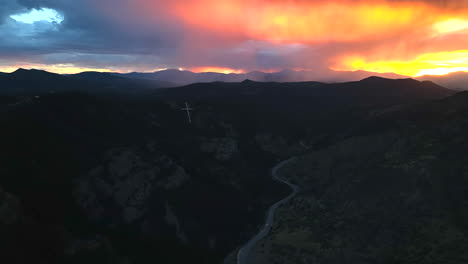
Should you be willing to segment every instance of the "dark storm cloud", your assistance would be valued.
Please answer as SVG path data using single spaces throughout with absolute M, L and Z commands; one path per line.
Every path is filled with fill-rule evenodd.
M 109 63 L 109 66 L 121 64 L 126 67 L 128 63 L 149 63 L 155 65 L 168 62 L 163 58 L 157 61 L 161 54 L 168 57 L 174 55 L 174 47 L 177 47 L 178 35 L 173 30 L 143 23 L 132 23 L 133 19 L 129 17 L 126 8 L 125 1 L 112 1 L 113 10 L 121 14 L 118 18 L 108 14 L 95 1 L 85 0 L 80 1 L 58 0 L 3 0 L 7 2 L 0 4 L 0 14 L 3 21 L 0 25 L 0 60 L 8 60 L 30 56 L 31 62 L 39 63 L 45 58 L 54 57 L 54 63 L 73 63 L 105 66 L 104 63 Z M 25 12 L 34 8 L 51 8 L 56 10 L 64 16 L 65 20 L 60 24 L 53 24 L 46 22 L 37 22 L 33 24 L 27 24 L 15 21 L 9 17 L 14 14 Z M 43 64 L 50 61 L 44 60 Z M 95 61 L 87 61 L 91 58 Z
M 70 63 L 86 67 L 98 68 L 110 66 L 128 68 L 133 66 L 138 68 L 177 67 L 196 67 L 202 65 L 213 65 L 237 68 L 280 68 L 286 66 L 282 56 L 290 53 L 287 48 L 283 48 L 264 42 L 233 38 L 187 27 L 175 19 L 164 15 L 164 1 L 157 1 L 163 8 L 154 12 L 155 16 L 165 17 L 155 23 L 154 18 L 138 17 L 138 12 L 127 5 L 128 1 L 119 0 L 111 1 L 99 1 L 85 0 L 79 1 L 57 0 L 7 0 L 6 8 L 2 8 L 3 17 L 6 21 L 0 25 L 1 36 L 0 49 L 0 60 L 11 60 L 30 61 L 31 63 L 58 64 Z M 37 23 L 29 25 L 14 21 L 9 16 L 16 13 L 25 12 L 33 8 L 53 8 L 62 14 L 65 19 L 61 24 Z

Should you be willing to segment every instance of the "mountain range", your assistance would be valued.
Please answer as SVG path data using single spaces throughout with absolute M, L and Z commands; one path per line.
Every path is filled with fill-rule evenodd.
M 324 70 L 318 69 L 314 71 L 301 71 L 285 70 L 278 72 L 268 73 L 256 71 L 240 74 L 233 73 L 229 74 L 211 72 L 197 73 L 173 69 L 169 69 L 150 73 L 139 73 L 115 74 L 119 76 L 140 79 L 165 81 L 174 83 L 178 85 L 185 85 L 193 83 L 208 82 L 240 82 L 247 79 L 260 82 L 301 82 L 308 81 L 331 82 L 338 82 L 355 81 L 363 79 L 370 76 L 376 76 L 395 79 L 402 78 L 406 78 L 408 77 L 391 73 L 385 73 L 381 74 L 377 73 L 362 71 L 342 71 Z
M 119 73 L 85 72 L 77 74 L 63 75 L 49 73 L 39 70 L 31 70 L 19 69 L 12 73 L 0 73 L 0 82 L 5 87 L 12 86 L 6 82 L 16 80 L 14 89 L 15 93 L 20 91 L 26 87 L 31 87 L 28 82 L 40 82 L 36 86 L 37 90 L 42 90 L 38 87 L 42 82 L 55 80 L 53 85 L 58 85 L 62 87 L 50 86 L 44 89 L 51 91 L 55 89 L 63 89 L 66 87 L 74 87 L 69 90 L 75 90 L 79 87 L 84 91 L 97 93 L 109 90 L 120 91 L 123 93 L 130 93 L 129 86 L 136 86 L 144 89 L 165 88 L 181 86 L 196 83 L 225 82 L 241 82 L 245 80 L 250 80 L 260 82 L 308 82 L 313 81 L 327 83 L 337 83 L 357 81 L 373 76 L 391 79 L 404 79 L 410 77 L 391 73 L 385 73 L 381 74 L 373 72 L 361 71 L 337 71 L 329 70 L 301 71 L 285 70 L 278 72 L 268 73 L 257 71 L 242 74 L 232 73 L 228 74 L 212 72 L 197 73 L 189 71 L 173 69 L 164 70 L 148 73 L 142 73 L 136 72 L 123 74 Z M 444 75 L 426 75 L 415 78 L 416 80 L 425 81 L 431 81 L 447 88 L 458 91 L 464 90 L 468 90 L 468 72 L 457 72 Z M 89 81 L 101 83 L 99 87 L 93 87 L 89 83 L 88 86 L 81 84 Z M 68 77 L 72 77 L 73 81 L 69 82 L 58 76 Z M 20 83 L 22 76 L 28 76 L 29 80 L 24 80 Z M 24 75 L 28 71 L 36 72 L 36 74 Z M 39 73 L 44 73 L 41 78 Z M 2 92 L 5 93 L 6 89 L 4 88 Z M 61 82 L 57 81 L 61 78 Z
M 0 94 L 12 94 L 16 95 L 25 94 L 43 94 L 59 92 L 74 91 L 78 91 L 96 94 L 107 94 L 109 93 L 130 95 L 134 93 L 140 93 L 149 92 L 157 88 L 168 87 L 173 87 L 174 85 L 165 81 L 133 79 L 116 76 L 107 73 L 93 72 L 87 72 L 71 75 L 61 75 L 40 70 L 33 70 L 19 69 L 14 72 L 0 74 Z

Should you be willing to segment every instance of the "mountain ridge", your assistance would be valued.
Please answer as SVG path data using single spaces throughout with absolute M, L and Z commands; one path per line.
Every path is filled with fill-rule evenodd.
M 331 82 L 357 81 L 372 75 L 388 78 L 405 78 L 409 77 L 392 73 L 379 73 L 363 71 L 338 71 L 328 70 L 304 71 L 284 70 L 270 73 L 258 71 L 254 71 L 245 73 L 228 73 L 206 72 L 196 73 L 191 71 L 174 69 L 169 69 L 148 73 L 140 73 L 136 72 L 125 74 L 113 73 L 117 75 L 130 78 L 171 81 L 177 80 L 179 85 L 186 85 L 191 83 L 204 82 L 213 82 L 217 81 L 230 82 L 240 82 L 247 79 L 264 82 L 299 82 L 308 81 Z
M 156 94 L 161 96 L 197 98 L 224 98 L 240 96 L 243 97 L 262 96 L 271 96 L 278 95 L 278 99 L 285 100 L 288 98 L 302 98 L 300 99 L 315 97 L 317 98 L 325 96 L 358 98 L 359 97 L 378 97 L 380 98 L 411 94 L 415 98 L 419 96 L 426 98 L 437 98 L 450 95 L 455 92 L 431 82 L 427 82 L 410 79 L 390 79 L 372 76 L 358 81 L 338 83 L 306 82 L 260 82 L 246 79 L 238 83 L 225 83 L 221 82 L 201 83 L 196 83 L 174 88 L 157 90 Z M 425 89 L 425 93 L 421 93 L 422 90 Z
M 174 82 L 160 80 L 138 79 L 128 78 L 128 75 L 102 72 L 83 72 L 78 74 L 66 75 L 62 75 L 34 69 L 28 70 L 21 68 L 12 73 L 0 74 L 0 82 L 3 88 L 0 93 L 4 94 L 25 93 L 45 93 L 67 91 L 81 91 L 93 93 L 118 93 L 122 94 L 149 93 L 159 93 L 156 88 L 172 88 L 177 86 Z M 238 87 L 245 90 L 244 93 L 250 94 L 256 92 L 250 88 L 260 89 L 265 89 L 272 85 L 273 89 L 280 87 L 291 87 L 295 89 L 303 90 L 312 87 L 316 88 L 320 86 L 332 89 L 344 86 L 369 86 L 370 92 L 372 92 L 370 86 L 374 85 L 381 86 L 390 86 L 395 85 L 395 87 L 409 85 L 409 87 L 423 86 L 442 91 L 444 88 L 433 83 L 425 82 L 407 78 L 403 79 L 391 79 L 380 76 L 370 76 L 354 81 L 335 83 L 326 83 L 315 81 L 287 82 L 279 82 L 272 80 L 259 81 L 247 75 L 256 73 L 250 73 L 245 75 L 233 74 L 204 73 L 198 74 L 187 71 L 183 72 L 176 70 L 169 70 L 157 73 L 164 74 L 179 73 L 197 77 L 196 82 L 180 86 L 178 90 L 183 90 L 200 87 L 203 89 L 210 87 L 220 86 L 220 91 L 214 91 L 211 93 L 218 93 L 225 90 L 229 93 L 233 93 L 236 89 L 228 91 L 226 89 Z M 229 80 L 220 80 L 209 82 L 202 82 L 206 76 L 225 76 L 234 76 L 237 78 L 245 78 L 235 82 L 228 82 Z M 163 93 L 172 93 L 162 89 Z M 188 95 L 196 91 L 187 91 Z M 332 91 L 326 91 L 327 94 Z
M 20 68 L 11 73 L 6 73 L 0 74 L 0 94 L 9 95 L 17 94 L 24 95 L 35 95 L 71 91 L 78 91 L 99 94 L 108 94 L 112 93 L 117 94 L 125 94 L 130 95 L 136 93 L 147 92 L 157 88 L 168 87 L 174 87 L 172 83 L 163 81 L 143 80 L 124 78 L 107 73 L 97 72 L 87 72 L 71 75 L 63 75 L 41 70 L 31 69 L 29 70 Z

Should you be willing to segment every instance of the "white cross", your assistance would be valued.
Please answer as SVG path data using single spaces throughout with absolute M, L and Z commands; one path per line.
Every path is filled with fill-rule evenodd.
M 180 109 L 187 112 L 187 115 L 189 123 L 190 124 L 192 123 L 191 112 L 192 110 L 193 112 L 193 108 L 190 107 L 188 103 L 189 102 L 185 102 L 185 108 Z

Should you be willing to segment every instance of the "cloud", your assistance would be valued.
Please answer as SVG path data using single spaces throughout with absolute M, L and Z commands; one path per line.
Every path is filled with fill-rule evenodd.
M 4 0 L 0 6 L 0 69 L 13 65 L 27 65 L 60 66 L 127 71 L 146 71 L 163 68 L 196 68 L 211 67 L 250 70 L 263 70 L 335 68 L 345 70 L 376 69 L 375 63 L 396 62 L 410 62 L 426 54 L 464 50 L 467 44 L 468 2 L 463 0 L 434 0 L 430 1 L 416 0 L 225 0 L 79 0 Z M 65 17 L 62 23 L 37 22 L 32 24 L 26 24 L 10 19 L 11 15 L 43 8 L 54 9 Z M 350 63 L 350 58 L 359 58 L 361 63 Z

